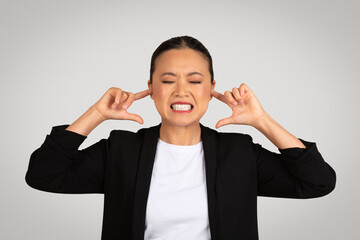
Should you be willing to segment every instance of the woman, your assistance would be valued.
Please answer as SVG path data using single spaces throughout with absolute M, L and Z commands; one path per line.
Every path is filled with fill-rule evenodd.
M 257 196 L 292 198 L 312 198 L 324 196 L 334 190 L 336 179 L 335 171 L 326 163 L 317 149 L 316 143 L 297 138 L 283 128 L 264 111 L 255 95 L 245 83 L 222 94 L 214 90 L 216 82 L 213 77 L 212 59 L 207 49 L 197 40 L 187 35 L 166 40 L 156 49 L 152 56 L 148 89 L 134 94 L 118 88 L 111 88 L 73 124 L 54 126 L 42 145 L 31 156 L 26 178 L 27 185 L 40 190 L 59 193 L 105 193 L 102 239 L 258 239 L 257 218 Z M 110 119 L 132 120 L 142 124 L 143 120 L 139 115 L 127 112 L 132 103 L 148 96 L 152 97 L 162 122 L 156 126 L 141 129 L 136 133 L 123 130 L 112 130 L 108 139 L 103 139 L 83 150 L 77 150 L 89 133 L 103 121 Z M 232 116 L 220 120 L 216 125 L 217 128 L 229 124 L 246 124 L 254 127 L 264 134 L 279 149 L 280 154 L 269 151 L 253 141 L 250 135 L 238 133 L 221 133 L 202 125 L 199 121 L 206 111 L 212 96 L 232 108 Z

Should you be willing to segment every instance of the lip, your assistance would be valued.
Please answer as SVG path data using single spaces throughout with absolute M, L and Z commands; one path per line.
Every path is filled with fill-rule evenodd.
M 192 111 L 194 106 L 193 106 L 194 105 L 188 102 L 178 101 L 175 102 L 171 103 L 170 108 L 173 112 L 180 113 L 188 113 Z M 175 104 L 188 104 L 192 106 L 192 108 L 190 110 L 184 111 L 179 111 L 172 108 L 171 109 L 171 105 L 172 105 Z

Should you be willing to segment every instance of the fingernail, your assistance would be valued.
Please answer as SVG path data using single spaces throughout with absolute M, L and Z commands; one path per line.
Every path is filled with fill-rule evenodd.
M 126 109 L 127 107 L 127 105 L 123 105 L 123 108 Z
M 237 105 L 237 101 L 234 101 L 233 104 L 236 105 Z

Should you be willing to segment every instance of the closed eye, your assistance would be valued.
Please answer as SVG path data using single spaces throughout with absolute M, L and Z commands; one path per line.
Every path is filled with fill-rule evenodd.
M 190 81 L 190 83 L 197 84 L 201 84 L 201 81 Z
M 162 81 L 162 83 L 169 84 L 175 82 L 173 81 Z

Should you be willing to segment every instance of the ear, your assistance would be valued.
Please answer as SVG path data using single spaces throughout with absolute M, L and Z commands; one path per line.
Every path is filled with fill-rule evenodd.
M 211 87 L 211 93 L 214 89 L 216 84 L 216 82 L 214 79 Z M 213 98 L 212 94 L 210 100 Z
M 148 83 L 148 88 L 151 89 L 152 89 L 152 82 L 151 84 L 149 79 L 148 81 L 147 85 Z M 153 98 L 152 94 L 153 96 L 152 90 L 150 96 L 152 100 Z

